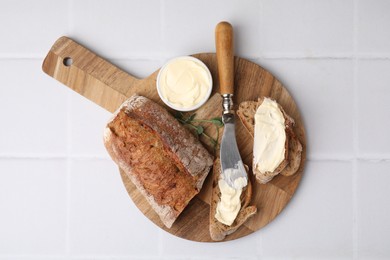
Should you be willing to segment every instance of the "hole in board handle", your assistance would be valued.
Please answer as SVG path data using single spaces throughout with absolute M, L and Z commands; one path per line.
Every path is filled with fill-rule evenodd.
M 69 66 L 71 66 L 73 62 L 72 58 L 70 57 L 65 57 L 63 60 L 63 64 L 68 67 Z

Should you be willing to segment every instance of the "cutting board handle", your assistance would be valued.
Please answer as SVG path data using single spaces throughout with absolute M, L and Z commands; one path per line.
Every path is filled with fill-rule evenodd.
M 140 80 L 128 74 L 81 45 L 69 38 L 64 36 L 57 40 L 47 55 L 43 63 L 42 68 L 45 73 L 61 82 L 78 93 L 113 113 L 123 102 L 127 97 L 133 94 L 129 89 L 138 84 Z

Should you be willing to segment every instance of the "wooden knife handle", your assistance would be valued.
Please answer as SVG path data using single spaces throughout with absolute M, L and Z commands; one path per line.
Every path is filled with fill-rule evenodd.
M 217 24 L 215 31 L 216 50 L 217 56 L 218 71 L 219 75 L 220 85 L 221 94 L 234 94 L 234 45 L 233 38 L 234 40 L 233 32 L 233 28 L 231 24 L 224 21 Z
M 61 82 L 78 93 L 111 112 L 114 112 L 127 98 L 132 92 L 137 90 L 134 87 L 140 80 L 128 74 L 71 39 L 67 37 L 61 37 L 55 43 L 47 55 L 43 63 L 42 68 L 45 73 Z

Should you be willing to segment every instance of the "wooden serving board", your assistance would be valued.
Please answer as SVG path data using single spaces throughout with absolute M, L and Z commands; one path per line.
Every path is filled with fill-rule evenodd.
M 85 97 L 111 112 L 115 111 L 123 102 L 128 97 L 136 93 L 147 97 L 167 108 L 162 102 L 158 96 L 155 84 L 158 70 L 145 79 L 138 79 L 128 74 L 69 38 L 61 37 L 54 44 L 43 62 L 43 71 Z M 224 240 L 233 240 L 250 234 L 268 224 L 283 210 L 294 194 L 301 179 L 306 156 L 306 143 L 304 127 L 297 105 L 285 87 L 270 73 L 258 65 L 241 58 L 235 56 L 235 104 L 248 100 L 255 100 L 260 96 L 268 96 L 278 101 L 289 115 L 296 120 L 295 132 L 303 147 L 302 159 L 300 169 L 295 175 L 287 177 L 280 175 L 276 176 L 272 181 L 264 185 L 258 184 L 250 173 L 250 178 L 253 185 L 252 204 L 257 206 L 259 212 L 238 230 Z M 153 210 L 124 173 L 120 171 L 123 182 L 130 196 L 141 212 L 158 226 L 170 233 L 179 237 L 195 241 L 212 242 L 209 233 L 209 203 L 211 192 L 211 172 L 207 178 L 201 191 L 190 203 L 174 224 L 171 229 L 167 229 Z M 210 69 L 213 79 L 213 89 L 212 96 L 206 104 L 196 111 L 196 118 L 210 119 L 221 115 L 222 108 L 219 87 L 216 57 L 215 53 L 202 53 L 193 55 L 203 61 Z M 252 159 L 253 140 L 239 120 L 237 120 L 236 131 L 238 146 L 244 163 L 250 166 Z M 205 125 L 205 132 L 211 135 L 215 135 L 215 127 Z M 213 150 L 204 139 L 200 139 L 209 150 Z M 72 64 L 68 65 L 71 57 Z

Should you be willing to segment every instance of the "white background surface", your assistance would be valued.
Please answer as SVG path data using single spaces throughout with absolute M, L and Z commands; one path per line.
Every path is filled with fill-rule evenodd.
M 150 1 L 0 0 L 0 118 L 0 259 L 273 259 L 390 259 L 390 254 L 390 35 L 390 1 L 384 0 L 242 0 Z M 146 77 L 172 57 L 202 52 L 214 52 L 214 27 L 221 20 L 228 20 L 234 25 L 236 36 L 236 54 L 254 61 L 272 72 L 288 89 L 298 104 L 307 129 L 308 159 L 303 179 L 291 203 L 272 223 L 254 234 L 232 242 L 212 244 L 190 242 L 163 232 L 141 214 L 127 195 L 115 165 L 109 160 L 102 143 L 102 130 L 110 114 L 43 73 L 41 67 L 43 59 L 55 40 L 63 35 L 70 36 L 135 76 Z

